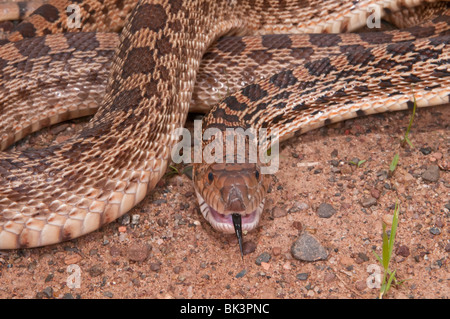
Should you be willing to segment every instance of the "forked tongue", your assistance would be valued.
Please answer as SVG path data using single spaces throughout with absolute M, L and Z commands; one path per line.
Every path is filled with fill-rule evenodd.
M 242 237 L 242 222 L 241 215 L 236 213 L 234 214 L 232 214 L 232 219 L 234 228 L 239 244 L 241 255 L 242 259 L 243 258 L 243 254 Z

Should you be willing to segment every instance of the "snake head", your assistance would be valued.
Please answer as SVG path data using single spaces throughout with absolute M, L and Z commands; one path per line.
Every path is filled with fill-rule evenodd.
M 219 231 L 226 233 L 237 233 L 236 225 L 237 215 L 240 215 L 241 231 L 249 231 L 254 229 L 258 225 L 264 204 L 264 197 L 267 191 L 269 184 L 269 179 L 267 174 L 261 174 L 260 165 L 251 163 L 233 163 L 219 164 L 206 164 L 194 165 L 193 177 L 194 181 L 194 186 L 202 214 L 212 227 Z

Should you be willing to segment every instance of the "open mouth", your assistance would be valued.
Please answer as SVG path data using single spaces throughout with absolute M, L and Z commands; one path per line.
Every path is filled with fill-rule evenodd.
M 217 211 L 207 204 L 204 200 L 201 195 L 196 192 L 202 214 L 206 220 L 210 223 L 213 228 L 221 232 L 226 233 L 235 233 L 235 229 L 232 214 L 222 214 Z M 241 227 L 242 231 L 250 231 L 254 229 L 258 225 L 259 221 L 263 208 L 264 204 L 264 199 L 260 204 L 257 209 L 250 213 L 249 214 L 241 215 Z

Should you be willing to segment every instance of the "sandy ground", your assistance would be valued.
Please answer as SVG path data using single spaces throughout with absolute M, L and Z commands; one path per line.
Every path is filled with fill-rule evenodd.
M 390 269 L 397 269 L 397 278 L 406 282 L 391 289 L 387 298 L 450 298 L 448 261 L 450 246 L 449 236 L 450 182 L 448 167 L 450 147 L 450 107 L 435 107 L 418 110 L 410 137 L 414 147 L 400 148 L 399 142 L 408 124 L 410 112 L 398 112 L 351 120 L 320 129 L 290 140 L 282 145 L 280 169 L 274 177 L 259 229 L 245 235 L 245 257 L 241 259 L 235 235 L 222 235 L 213 230 L 200 214 L 189 176 L 169 173 L 142 202 L 124 217 L 82 238 L 48 247 L 0 252 L 0 298 L 376 298 L 380 290 L 371 285 L 372 276 L 367 267 L 381 271 L 372 251 L 381 254 L 381 220 L 391 220 L 396 199 L 401 205 L 400 221 Z M 15 148 L 41 147 L 68 138 L 82 127 L 84 121 L 76 120 L 49 128 L 18 143 Z M 291 247 L 301 232 L 308 232 L 327 250 L 328 258 L 313 262 L 300 261 L 292 257 Z M 318 207 L 323 203 L 329 203 L 336 212 L 329 218 L 318 217 Z M 396 151 L 400 156 L 399 164 L 392 178 L 387 175 L 389 165 Z M 348 162 L 367 160 L 359 167 Z M 441 168 L 432 172 L 435 165 Z

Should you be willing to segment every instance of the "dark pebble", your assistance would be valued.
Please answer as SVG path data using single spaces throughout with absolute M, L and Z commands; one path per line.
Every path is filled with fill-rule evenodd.
M 175 274 L 179 274 L 181 270 L 181 267 L 179 266 L 175 266 L 177 267 L 174 267 L 173 271 Z
M 156 199 L 158 200 L 155 200 L 151 203 L 159 206 L 162 204 L 167 203 L 167 200 L 165 199 Z
M 375 198 L 371 196 L 367 197 L 363 197 L 363 199 L 361 201 L 361 205 L 366 208 L 370 207 L 377 204 L 377 202 L 376 198 Z
M 326 203 L 321 203 L 317 211 L 318 216 L 322 218 L 329 218 L 335 214 L 336 212 L 336 210 L 330 204 Z
M 112 247 L 111 245 L 110 251 L 110 255 L 113 257 L 117 257 L 121 255 L 121 249 L 115 245 L 113 245 Z
M 372 197 L 376 198 L 374 199 L 379 199 L 381 193 L 380 192 L 378 189 L 375 188 L 371 190 L 371 193 Z
M 150 266 L 150 270 L 155 271 L 153 272 L 158 272 L 160 270 L 161 266 L 161 262 L 158 261 L 158 262 L 151 263 Z
M 252 241 L 247 241 L 243 243 L 243 255 L 246 255 L 252 253 L 256 250 L 257 245 Z
M 410 255 L 410 251 L 408 247 L 404 245 L 402 245 L 398 247 L 397 248 L 395 251 L 396 255 L 398 255 L 404 257 L 408 257 Z
M 246 271 L 248 270 L 244 269 L 237 274 L 236 275 L 235 277 L 237 278 L 241 278 L 248 272 Z
M 296 277 L 299 281 L 300 280 L 304 281 L 308 279 L 309 275 L 308 273 L 300 273 L 296 275 Z
M 89 269 L 88 271 L 91 277 L 96 277 L 104 273 L 104 269 L 99 265 L 95 265 L 90 268 Z
M 429 155 L 432 151 L 431 147 L 422 147 L 421 149 L 420 147 L 420 152 L 421 150 L 422 154 L 427 155 Z
M 52 298 L 53 296 L 53 291 L 52 287 L 46 287 L 42 292 L 44 296 L 48 298 Z
M 303 227 L 301 222 L 299 221 L 294 221 L 293 223 L 293 227 L 298 230 L 301 231 Z
M 422 178 L 427 181 L 430 182 L 437 182 L 439 179 L 440 175 L 440 171 L 438 166 L 436 165 L 430 165 L 422 174 Z
M 298 238 L 291 246 L 291 253 L 293 257 L 299 260 L 306 261 L 312 261 L 323 260 L 328 257 L 328 253 L 324 247 L 318 242 L 319 241 L 307 232 L 303 232 Z
M 108 291 L 105 291 L 103 295 L 109 298 L 113 298 L 113 293 L 112 293 Z
M 289 214 L 305 210 L 309 208 L 308 204 L 304 202 L 301 202 L 295 201 L 293 205 L 288 211 Z
M 65 293 L 62 298 L 63 299 L 75 299 L 73 295 L 70 293 Z
M 144 261 L 148 258 L 150 250 L 150 246 L 145 244 L 134 244 L 128 249 L 127 253 L 128 259 L 131 261 L 140 262 Z
M 48 282 L 52 280 L 54 276 L 54 274 L 50 273 L 52 274 L 50 274 L 45 278 L 45 282 Z
M 366 254 L 362 253 L 358 253 L 358 258 L 359 258 L 364 262 L 365 262 L 369 261 L 369 258 Z
M 283 217 L 287 215 L 287 212 L 285 208 L 279 207 L 277 206 L 273 208 L 271 214 L 272 212 L 272 218 L 276 218 Z
M 449 210 L 450 210 L 450 200 L 448 203 L 443 206 Z
M 441 232 L 439 228 L 437 227 L 434 227 L 430 228 L 430 233 L 434 235 L 439 235 Z
M 258 256 L 255 261 L 255 262 L 257 265 L 261 265 L 261 262 L 266 262 L 266 263 L 270 261 L 271 257 L 270 253 L 264 252 Z

